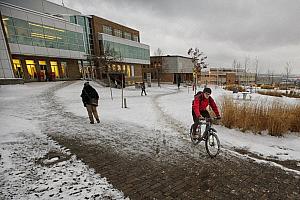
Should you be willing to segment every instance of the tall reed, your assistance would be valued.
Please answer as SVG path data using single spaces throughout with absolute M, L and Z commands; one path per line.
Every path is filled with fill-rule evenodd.
M 281 136 L 286 133 L 291 132 L 300 132 L 300 105 L 288 105 L 283 103 L 273 102 L 242 102 L 240 101 L 236 102 L 231 98 L 225 97 L 222 102 L 221 108 L 222 116 L 222 124 L 229 128 L 237 128 L 243 131 L 251 131 L 260 134 L 264 131 L 273 136 Z

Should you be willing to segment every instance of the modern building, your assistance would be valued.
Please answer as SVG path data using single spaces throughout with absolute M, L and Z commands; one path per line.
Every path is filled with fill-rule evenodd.
M 150 57 L 151 63 L 149 70 L 145 70 L 145 73 L 151 73 L 154 78 L 154 81 L 157 81 L 169 83 L 188 82 L 192 82 L 193 80 L 193 69 L 194 67 L 191 58 L 182 56 L 174 55 L 169 55 L 165 56 L 152 56 Z
M 93 15 L 84 15 L 79 12 L 57 4 L 44 0 L 0 0 L 0 8 L 2 20 L 0 39 L 1 43 L 1 63 L 0 78 L 8 79 L 30 81 L 59 80 L 77 79 L 81 77 L 87 78 L 108 79 L 120 83 L 122 78 L 125 84 L 131 84 L 142 81 L 144 69 L 150 68 L 150 49 L 149 45 L 140 43 L 140 36 L 139 31 Z M 107 51 L 113 51 L 117 55 L 119 59 L 110 59 L 109 65 L 103 65 L 103 58 Z
M 74 15 L 80 13 L 71 9 L 43 0 L 31 0 L 25 1 L 9 0 L 1 0 L 0 3 L 2 37 L 1 38 L 1 49 L 1 61 L 0 74 L 1 82 L 5 83 L 9 80 L 40 81 L 51 80 L 67 80 L 80 78 L 79 65 L 86 56 L 86 51 L 84 39 L 84 31 L 81 26 L 70 22 L 56 15 L 59 13 Z
M 92 54 L 91 57 L 95 65 L 96 73 L 96 78 L 101 79 L 107 80 L 109 77 L 113 82 L 115 81 L 119 84 L 123 78 L 125 84 L 130 85 L 135 83 L 143 81 L 143 72 L 145 68 L 149 68 L 150 64 L 150 49 L 149 45 L 144 44 L 140 43 L 140 36 L 139 31 L 133 29 L 119 24 L 93 15 L 91 25 L 92 23 L 92 31 L 93 39 L 91 43 Z M 104 55 L 111 55 L 112 52 L 115 57 L 106 67 L 101 61 Z

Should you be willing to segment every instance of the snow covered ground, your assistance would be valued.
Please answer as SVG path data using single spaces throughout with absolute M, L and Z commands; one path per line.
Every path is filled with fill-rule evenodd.
M 155 85 L 146 89 L 148 95 L 141 97 L 140 90 L 129 87 L 124 89 L 124 97 L 126 97 L 128 109 L 122 108 L 121 93 L 121 89 L 113 89 L 113 100 L 111 99 L 109 88 L 104 88 L 95 83 L 90 83 L 97 89 L 100 94 L 100 105 L 99 109 L 100 114 L 100 118 L 108 120 L 115 120 L 140 124 L 155 129 L 165 129 L 164 124 L 157 123 L 156 111 L 153 107 L 151 98 L 158 94 L 169 94 L 158 97 L 156 101 L 158 105 L 166 114 L 175 119 L 185 127 L 187 134 L 192 123 L 191 108 L 191 103 L 194 94 L 191 88 L 183 87 L 178 91 L 176 85 L 162 85 L 161 88 Z M 281 160 L 291 159 L 300 161 L 300 137 L 293 134 L 285 135 L 285 137 L 279 138 L 266 135 L 257 135 L 250 133 L 244 133 L 238 130 L 229 129 L 221 126 L 217 126 L 218 134 L 221 140 L 222 145 L 228 148 L 238 148 L 245 149 L 254 153 L 267 157 L 277 158 Z M 57 92 L 60 102 L 71 112 L 79 116 L 87 116 L 86 110 L 82 105 L 81 99 L 79 97 L 83 82 L 79 82 L 62 89 Z M 300 99 L 290 98 L 281 98 L 255 94 L 251 94 L 251 101 L 255 103 L 256 101 L 263 102 L 280 101 L 293 104 L 300 104 Z M 226 91 L 219 87 L 211 86 L 213 90 L 212 96 L 218 104 L 224 95 L 233 96 L 232 92 Z
M 45 123 L 41 116 L 45 115 L 43 107 L 44 102 L 38 97 L 49 88 L 61 84 L 61 82 L 51 82 L 49 83 L 30 83 L 23 85 L 16 85 L 0 86 L 0 163 L 1 167 L 0 172 L 0 193 L 15 199 L 46 199 L 50 197 L 80 199 L 86 198 L 103 199 L 124 199 L 122 192 L 115 189 L 106 181 L 105 177 L 101 177 L 74 156 L 66 161 L 55 163 L 59 159 L 70 156 L 68 149 L 63 148 L 41 133 L 41 124 Z M 191 111 L 191 102 L 194 94 L 191 88 L 183 87 L 178 90 L 175 85 L 163 85 L 159 87 L 155 86 L 146 88 L 147 96 L 141 96 L 140 90 L 133 87 L 124 88 L 124 96 L 127 101 L 127 108 L 122 108 L 121 89 L 112 89 L 113 99 L 111 99 L 109 88 L 104 88 L 94 82 L 89 83 L 96 88 L 100 96 L 100 104 L 98 108 L 101 121 L 115 121 L 125 123 L 137 124 L 153 130 L 160 130 L 165 133 L 187 135 L 192 122 Z M 244 149 L 264 157 L 275 158 L 281 160 L 298 160 L 300 166 L 300 136 L 290 134 L 280 138 L 273 137 L 266 135 L 257 135 L 250 133 L 246 133 L 220 126 L 216 126 L 223 148 L 231 151 L 235 149 Z M 86 128 L 97 125 L 89 124 L 87 113 L 82 104 L 80 96 L 84 81 L 76 81 L 75 83 L 57 90 L 55 94 L 57 101 L 61 103 L 65 110 L 79 116 L 86 118 Z M 296 104 L 300 103 L 299 99 L 270 97 L 257 94 L 251 94 L 251 102 L 279 101 Z M 212 86 L 213 91 L 212 95 L 218 104 L 224 95 L 232 96 L 231 92 Z M 173 119 L 181 129 L 176 131 L 165 125 L 165 122 L 160 120 L 161 110 L 167 118 Z M 53 166 L 50 171 L 47 165 Z M 53 156 L 49 156 L 49 152 L 53 152 Z M 26 191 L 33 191 L 27 195 Z M 33 169 L 28 172 L 24 169 Z

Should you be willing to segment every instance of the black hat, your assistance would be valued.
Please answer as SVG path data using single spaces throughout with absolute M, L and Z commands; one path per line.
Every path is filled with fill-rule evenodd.
M 203 92 L 206 93 L 207 93 L 211 94 L 212 92 L 210 88 L 204 88 Z

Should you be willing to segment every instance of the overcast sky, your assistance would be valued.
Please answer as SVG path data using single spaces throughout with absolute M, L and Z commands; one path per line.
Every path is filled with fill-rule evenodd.
M 141 42 L 150 45 L 150 51 L 152 56 L 158 47 L 163 50 L 163 54 L 187 56 L 187 49 L 196 47 L 203 51 L 208 57 L 207 61 L 211 67 L 232 67 L 234 59 L 238 61 L 243 67 L 246 58 L 249 58 L 248 66 L 251 71 L 255 71 L 255 59 L 258 58 L 259 66 L 259 72 L 264 73 L 268 71 L 276 73 L 284 73 L 288 62 L 290 62 L 291 70 L 293 74 L 300 74 L 300 1 L 296 0 L 192 0 L 94 0 L 64 0 L 65 7 L 66 6 L 79 11 L 85 14 L 93 14 L 135 29 L 140 31 Z M 50 0 L 61 5 L 62 0 Z

